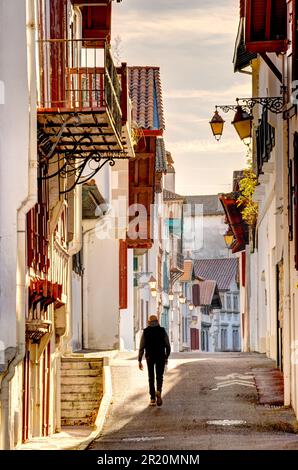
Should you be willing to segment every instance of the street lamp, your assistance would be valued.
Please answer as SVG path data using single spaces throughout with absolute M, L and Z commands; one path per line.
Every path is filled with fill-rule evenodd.
M 253 116 L 245 111 L 240 105 L 237 108 L 235 116 L 233 122 L 232 120 L 232 125 L 233 125 L 241 140 L 243 141 L 248 138 L 251 138 L 251 133 Z
M 224 236 L 224 240 L 227 247 L 228 248 L 230 249 L 232 244 L 233 244 L 234 238 L 233 232 L 229 229 L 228 229 Z
M 182 293 L 179 297 L 179 300 L 180 304 L 185 304 L 186 303 L 186 299 Z
M 172 291 L 170 291 L 168 295 L 169 301 L 173 301 L 174 299 L 174 295 Z
M 210 125 L 214 136 L 217 141 L 219 141 L 221 138 L 223 131 L 225 121 L 223 119 L 219 114 L 216 107 L 215 113 L 210 122 Z
M 155 289 L 151 289 L 151 294 L 153 298 L 156 298 L 157 296 L 157 289 L 153 288 Z
M 157 280 L 152 276 L 151 276 L 148 282 L 149 285 L 151 289 L 156 289 L 157 284 Z
M 193 311 L 194 310 L 194 306 L 193 303 L 190 303 L 188 307 L 190 311 Z
M 282 95 L 279 97 L 263 97 L 241 98 L 236 98 L 236 105 L 216 105 L 215 113 L 210 122 L 212 132 L 218 142 L 223 134 L 224 121 L 223 119 L 219 114 L 218 109 L 221 109 L 225 113 L 232 111 L 236 112 L 234 119 L 232 123 L 239 136 L 242 141 L 251 137 L 252 119 L 253 121 L 252 111 L 255 106 L 259 105 L 275 114 L 279 114 L 283 112 L 284 104 Z

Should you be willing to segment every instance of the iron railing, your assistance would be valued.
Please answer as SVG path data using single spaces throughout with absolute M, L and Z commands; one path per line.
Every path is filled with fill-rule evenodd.
M 107 110 L 117 133 L 120 138 L 122 129 L 121 91 L 121 83 L 118 72 L 115 66 L 108 46 L 103 49 L 98 48 L 98 41 L 88 41 L 88 48 L 83 40 L 72 39 L 70 40 L 60 39 L 38 41 L 39 49 L 38 99 L 38 108 L 43 110 L 56 111 L 87 111 L 94 112 L 105 109 Z

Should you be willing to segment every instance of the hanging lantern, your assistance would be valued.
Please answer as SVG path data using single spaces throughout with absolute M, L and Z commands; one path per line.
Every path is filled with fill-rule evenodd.
M 224 237 L 225 243 L 227 247 L 228 248 L 230 249 L 234 241 L 234 237 L 233 233 L 229 228 L 228 231 L 225 233 Z
M 157 284 L 157 280 L 152 276 L 151 276 L 148 282 L 149 285 L 151 289 L 156 289 Z
M 186 303 L 186 299 L 182 293 L 179 297 L 179 300 L 180 304 L 185 304 Z
M 210 122 L 209 121 L 212 131 L 212 132 L 216 140 L 219 141 L 223 133 L 224 124 L 225 122 L 216 109 L 213 117 Z
M 174 295 L 172 291 L 171 292 L 170 291 L 168 295 L 169 301 L 173 301 L 174 299 Z
M 190 311 L 193 311 L 194 310 L 194 306 L 191 302 L 188 307 Z
M 233 122 L 232 120 L 232 124 L 237 132 L 239 136 L 242 141 L 251 137 L 252 122 L 253 118 L 251 114 L 247 113 L 240 105 L 236 107 L 236 112 Z
M 151 294 L 153 298 L 156 298 L 157 296 L 157 289 L 151 289 Z

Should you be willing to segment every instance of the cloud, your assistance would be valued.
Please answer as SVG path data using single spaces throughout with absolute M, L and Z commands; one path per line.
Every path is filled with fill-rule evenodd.
M 167 148 L 172 151 L 176 166 L 177 192 L 182 192 L 189 187 L 192 194 L 211 191 L 215 192 L 216 184 L 221 191 L 231 185 L 233 169 L 243 168 L 245 161 L 245 149 L 229 123 L 232 119 L 232 113 L 223 116 L 227 122 L 222 140 L 219 145 L 214 139 L 208 124 L 216 104 L 234 104 L 236 97 L 250 96 L 250 77 L 233 73 L 232 59 L 238 24 L 239 4 L 238 0 L 218 0 L 216 3 L 204 0 L 126 0 L 114 6 L 113 34 L 121 36 L 123 59 L 130 65 L 158 65 L 161 69 L 166 125 L 165 137 Z

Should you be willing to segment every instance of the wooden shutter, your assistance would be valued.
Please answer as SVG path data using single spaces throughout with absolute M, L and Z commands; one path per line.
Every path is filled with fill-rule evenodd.
M 97 6 L 83 6 L 81 10 L 82 12 L 82 35 L 84 40 L 88 40 L 96 39 L 98 42 L 98 47 L 104 47 L 105 43 L 110 44 L 111 36 L 111 25 L 112 5 L 111 1 L 105 5 Z M 94 47 L 94 44 L 89 43 L 91 47 Z
M 132 238 L 132 234 L 128 231 L 128 248 L 134 248 L 147 249 L 151 248 L 153 243 L 152 236 L 153 227 L 152 226 L 152 214 L 151 207 L 154 202 L 155 168 L 156 137 L 146 137 L 145 142 L 139 143 L 136 154 L 136 158 L 129 162 L 129 203 L 130 207 L 136 204 L 141 205 L 146 211 L 143 219 L 142 214 L 133 214 L 129 217 L 131 223 L 137 216 L 140 221 L 139 227 L 139 236 L 136 240 Z
M 128 305 L 128 287 L 127 264 L 127 244 L 125 240 L 120 240 L 119 243 L 119 300 L 119 304 L 120 302 L 119 309 L 127 309 Z
M 193 303 L 195 307 L 201 306 L 200 305 L 200 288 L 199 284 L 194 284 L 193 287 Z
M 66 96 L 66 76 L 65 71 L 68 64 L 68 42 L 57 41 L 49 44 L 48 46 L 48 50 L 50 57 L 50 67 L 51 93 L 49 99 L 51 96 L 51 102 L 47 103 L 46 107 L 56 108 L 65 106 Z M 68 0 L 50 0 L 50 39 L 55 40 L 62 40 L 68 38 L 68 10 L 69 4 Z
M 293 196 L 294 202 L 293 200 L 294 208 L 294 232 L 295 254 L 295 268 L 298 272 L 298 133 L 295 133 L 294 138 L 294 192 Z
M 247 51 L 260 53 L 271 52 L 281 53 L 287 51 L 287 4 L 286 0 L 246 0 L 246 13 L 245 42 Z
M 246 285 L 246 254 L 247 253 L 243 252 L 241 254 L 241 278 L 242 286 L 245 287 Z

